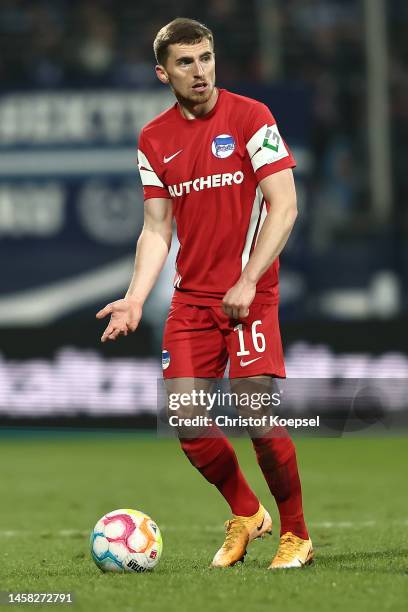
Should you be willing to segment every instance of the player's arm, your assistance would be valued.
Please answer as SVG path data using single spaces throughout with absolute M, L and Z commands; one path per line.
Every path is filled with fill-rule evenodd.
M 152 198 L 145 201 L 144 208 L 144 225 L 137 243 L 134 268 L 132 279 L 125 297 L 109 304 L 99 311 L 95 317 L 101 319 L 110 314 L 111 319 L 101 338 L 101 341 L 114 340 L 120 335 L 126 336 L 129 332 L 135 331 L 141 319 L 143 305 L 155 283 L 163 267 L 170 249 L 172 236 L 172 200 L 163 198 Z
M 283 249 L 289 237 L 297 216 L 297 205 L 296 194 L 292 170 L 288 168 L 280 171 L 263 178 L 259 184 L 265 199 L 270 203 L 270 208 L 258 237 L 256 245 L 238 281 L 225 295 L 223 301 L 223 309 L 226 314 L 235 319 L 246 317 L 249 311 L 249 307 L 255 296 L 257 283 Z

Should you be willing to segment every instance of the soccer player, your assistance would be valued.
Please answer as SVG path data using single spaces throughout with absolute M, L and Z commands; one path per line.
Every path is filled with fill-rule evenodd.
M 142 315 L 142 307 L 164 264 L 171 244 L 173 216 L 176 221 L 180 249 L 177 257 L 174 294 L 164 332 L 163 345 L 163 370 L 168 392 L 179 392 L 208 387 L 208 379 L 222 378 L 229 358 L 231 384 L 249 385 L 285 375 L 278 319 L 278 257 L 288 238 L 297 215 L 296 196 L 292 172 L 295 162 L 279 132 L 274 118 L 265 104 L 215 87 L 214 37 L 207 27 L 191 19 L 177 18 L 159 30 L 154 42 L 157 78 L 173 90 L 177 103 L 144 126 L 139 138 L 138 163 L 144 190 L 144 225 L 137 244 L 134 273 L 126 296 L 108 305 L 97 313 L 98 319 L 110 315 L 110 321 L 101 338 L 103 342 L 136 330 Z M 254 539 L 272 531 L 272 521 L 245 479 L 232 446 L 219 429 L 215 435 L 179 436 L 182 448 L 190 461 L 210 483 L 216 486 L 229 505 L 234 516 L 226 523 L 226 540 L 212 560 L 213 567 L 228 567 L 243 559 L 248 545 Z M 273 569 L 304 566 L 312 560 L 313 552 L 303 514 L 301 489 L 294 446 L 287 433 L 270 431 L 251 438 L 258 462 L 278 508 L 281 524 L 279 548 L 269 567 Z

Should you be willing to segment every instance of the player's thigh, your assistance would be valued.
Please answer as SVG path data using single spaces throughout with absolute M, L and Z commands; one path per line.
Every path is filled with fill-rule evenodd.
M 164 380 L 166 390 L 169 401 L 173 399 L 174 407 L 177 402 L 182 404 L 181 409 L 184 405 L 186 409 L 185 413 L 188 414 L 190 410 L 192 414 L 195 407 L 199 405 L 207 406 L 206 398 L 207 394 L 211 392 L 214 384 L 213 380 L 208 378 L 190 377 L 178 377 L 174 378 L 168 378 Z
M 271 376 L 259 375 L 260 376 L 242 377 L 230 379 L 231 391 L 237 396 L 236 407 L 239 415 L 249 423 L 247 428 L 251 438 L 262 437 L 268 434 L 272 428 L 273 418 L 278 413 L 280 402 L 280 397 L 278 387 L 275 379 Z
M 192 377 L 182 377 L 165 379 L 165 386 L 168 398 L 167 409 L 167 416 L 169 424 L 174 427 L 178 436 L 184 438 L 193 438 L 202 436 L 208 428 L 206 419 L 209 415 L 209 407 L 208 394 L 212 391 L 214 383 L 212 379 Z
M 252 304 L 249 311 L 249 315 L 244 319 L 234 323 L 226 337 L 230 363 L 230 378 L 246 378 L 256 376 L 286 377 L 278 316 L 278 304 Z
M 228 357 L 227 350 L 222 333 L 214 321 L 209 308 L 177 303 L 172 303 L 164 330 L 162 356 L 163 377 L 167 379 L 180 378 L 219 378 L 223 376 Z

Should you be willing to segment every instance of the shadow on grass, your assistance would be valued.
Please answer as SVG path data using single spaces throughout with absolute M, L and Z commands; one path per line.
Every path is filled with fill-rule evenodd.
M 408 575 L 408 549 L 373 551 L 361 551 L 337 554 L 329 554 L 326 552 L 319 554 L 321 547 L 315 548 L 315 557 L 313 563 L 306 568 L 301 568 L 305 571 L 317 571 L 332 570 L 350 572 L 362 572 L 383 574 L 404 575 Z M 265 563 L 257 559 L 246 559 L 245 566 L 249 569 L 260 570 L 265 568 Z M 404 558 L 407 561 L 405 567 L 395 567 L 395 564 Z M 293 572 L 292 568 L 285 570 L 279 570 L 279 573 Z
M 302 572 L 324 573 L 325 570 L 341 572 L 364 572 L 374 574 L 387 574 L 408 576 L 408 549 L 373 551 L 361 551 L 337 554 L 329 554 L 323 551 L 319 555 L 320 547 L 315 551 L 316 557 L 310 566 L 302 568 Z M 237 563 L 234 567 L 224 568 L 210 568 L 210 558 L 196 559 L 179 559 L 172 561 L 168 559 L 162 563 L 152 572 L 147 572 L 143 575 L 153 580 L 162 576 L 170 576 L 177 582 L 180 576 L 186 571 L 199 575 L 216 577 L 223 576 L 244 575 L 246 571 L 265 572 L 273 556 L 268 559 L 259 559 L 247 556 L 244 563 Z M 128 574 L 101 574 L 97 571 L 90 571 L 93 567 L 88 564 L 83 569 L 89 578 L 107 577 L 112 580 L 116 580 L 122 576 L 128 576 Z M 287 569 L 267 573 L 273 574 L 277 573 L 281 574 L 296 573 L 293 569 Z M 395 567 L 402 559 L 406 559 L 406 567 Z M 49 570 L 47 575 L 56 575 L 56 573 Z

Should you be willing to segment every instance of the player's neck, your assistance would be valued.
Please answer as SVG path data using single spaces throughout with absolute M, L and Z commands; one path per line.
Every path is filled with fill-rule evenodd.
M 214 89 L 209 99 L 205 103 L 201 104 L 193 104 L 189 105 L 186 100 L 182 100 L 178 99 L 179 108 L 181 113 L 186 119 L 191 120 L 204 116 L 208 113 L 214 108 L 218 98 L 219 92 L 215 86 Z

